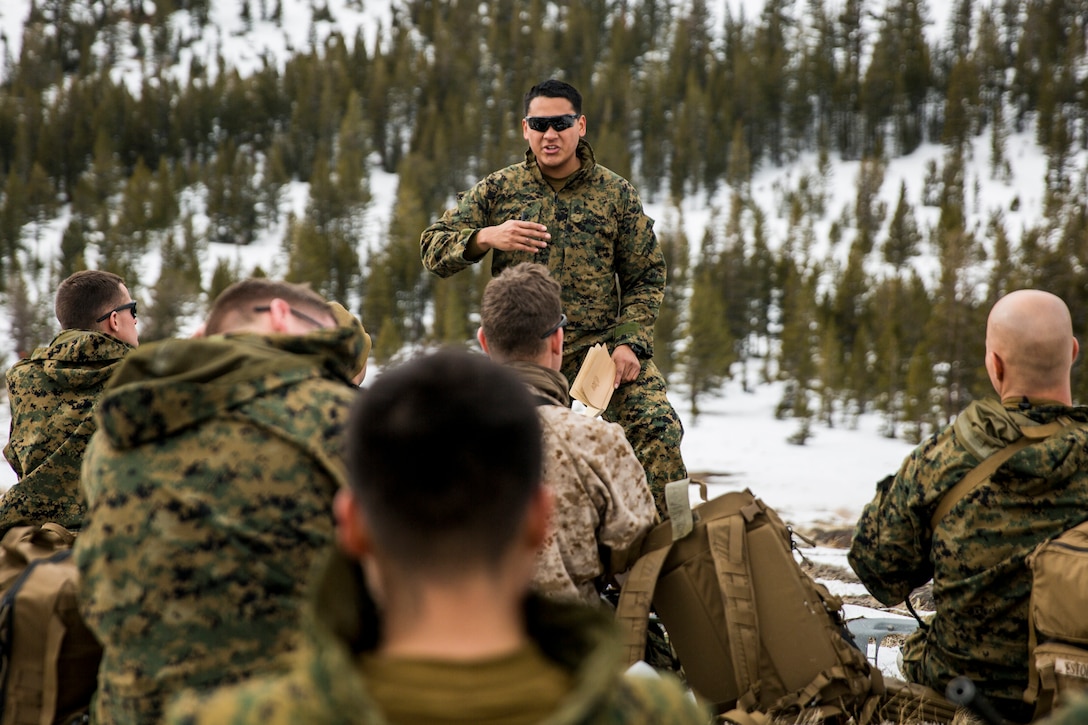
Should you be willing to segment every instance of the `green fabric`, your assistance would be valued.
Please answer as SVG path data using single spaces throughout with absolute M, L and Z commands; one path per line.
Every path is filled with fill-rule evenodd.
M 373 601 L 368 596 L 359 566 L 336 551 L 331 556 L 316 587 L 310 627 L 311 640 L 288 674 L 258 679 L 202 697 L 192 692 L 177 701 L 167 714 L 166 723 L 258 724 L 297 723 L 360 723 L 368 725 L 386 725 L 390 722 L 378 707 L 354 665 L 358 655 L 374 647 L 380 623 Z M 653 725 L 706 725 L 709 715 L 693 702 L 674 679 L 630 678 L 622 674 L 621 652 L 610 617 L 600 611 L 580 605 L 530 598 L 525 606 L 530 637 L 545 657 L 568 673 L 574 686 L 547 718 L 537 721 L 545 725 L 618 725 L 622 723 Z
M 129 355 L 104 393 L 97 412 L 98 430 L 87 448 L 82 480 L 89 507 L 87 522 L 76 543 L 75 556 L 81 575 L 81 612 L 104 649 L 93 716 L 98 723 L 145 723 L 159 721 L 167 697 L 186 687 L 215 687 L 275 667 L 276 658 L 298 646 L 301 638 L 301 607 L 312 563 L 333 541 L 332 498 L 346 482 L 341 439 L 357 390 L 345 377 L 355 364 L 359 331 L 338 327 L 301 336 L 236 335 L 149 343 Z
M 3 452 L 20 480 L 0 500 L 0 536 L 14 525 L 55 522 L 71 529 L 78 529 L 82 524 L 86 506 L 79 487 L 80 468 L 85 448 L 95 428 L 93 413 L 96 402 L 123 357 L 133 348 L 125 342 L 100 332 L 77 330 L 62 331 L 48 346 L 39 349 L 7 371 L 6 378 L 12 415 L 9 440 Z
M 469 725 L 535 725 L 554 711 L 571 688 L 571 674 L 546 658 L 535 645 L 530 643 L 515 653 L 489 660 L 465 663 L 397 659 L 366 655 L 361 658 L 360 671 L 377 706 L 393 725 L 434 725 L 462 723 Z
M 936 613 L 928 628 L 919 629 L 903 646 L 904 672 L 907 678 L 941 691 L 952 677 L 962 674 L 973 678 L 987 697 L 1019 700 L 1028 682 L 1028 601 L 1032 577 L 1024 561 L 1039 543 L 1088 518 L 1088 426 L 1076 426 L 1020 450 L 956 504 L 933 530 L 929 521 L 942 496 L 981 461 L 972 451 L 993 451 L 1018 438 L 1021 420 L 1044 425 L 1064 415 L 1079 423 L 1088 422 L 1088 408 L 1052 404 L 1030 405 L 1025 410 L 1012 400 L 1005 405 L 975 401 L 960 415 L 964 418 L 923 443 L 907 458 L 896 476 L 885 479 L 859 519 L 848 559 L 869 592 L 886 605 L 901 602 L 911 591 L 932 579 Z M 970 431 L 961 439 L 957 431 Z

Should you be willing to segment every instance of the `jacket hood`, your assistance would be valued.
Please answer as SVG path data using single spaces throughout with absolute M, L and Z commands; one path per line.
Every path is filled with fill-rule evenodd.
M 57 389 L 75 392 L 92 389 L 96 394 L 115 370 L 115 363 L 136 348 L 112 336 L 95 331 L 77 330 L 65 330 L 58 334 L 49 345 L 37 348 L 28 359 L 19 362 L 7 373 L 8 385 L 16 388 Z
M 545 655 L 573 674 L 576 684 L 566 701 L 545 723 L 578 723 L 600 698 L 613 691 L 623 672 L 621 646 L 614 630 L 614 620 L 605 612 L 580 603 L 553 601 L 530 594 L 526 602 L 526 619 L 530 636 Z M 315 641 L 311 651 L 318 657 L 317 669 L 328 668 L 328 680 L 336 688 L 337 674 L 360 653 L 374 649 L 378 643 L 380 620 L 377 606 L 370 596 L 359 564 L 334 547 L 317 575 L 307 616 L 307 625 Z M 336 647 L 328 647 L 330 638 L 336 642 Z
M 127 356 L 108 385 L 96 412 L 97 425 L 114 447 L 124 449 L 172 435 L 279 388 L 315 378 L 338 380 L 348 385 L 363 342 L 359 332 L 349 328 L 338 327 L 301 335 L 258 335 L 246 333 L 221 335 L 192 339 L 173 339 L 143 345 Z
M 1079 471 L 1088 470 L 1088 407 L 1047 403 L 1022 406 L 1017 402 L 1001 403 L 992 399 L 974 401 L 956 420 L 954 424 L 957 441 L 980 461 L 1011 442 L 1021 438 L 1023 428 L 1051 423 L 1060 419 L 1067 419 L 1071 424 L 1061 431 L 1030 445 L 1013 455 L 991 476 L 991 480 L 1001 485 L 1033 488 L 1037 485 L 1049 487 L 1071 478 Z

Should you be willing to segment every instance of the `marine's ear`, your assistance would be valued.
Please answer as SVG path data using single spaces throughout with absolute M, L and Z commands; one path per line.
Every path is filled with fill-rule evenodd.
M 345 488 L 338 491 L 333 501 L 333 511 L 336 522 L 336 531 L 337 541 L 340 549 L 353 558 L 360 560 L 371 551 L 372 545 L 370 532 L 357 498 L 350 488 Z

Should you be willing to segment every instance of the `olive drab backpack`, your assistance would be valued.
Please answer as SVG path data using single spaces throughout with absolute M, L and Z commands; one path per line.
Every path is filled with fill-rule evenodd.
M 744 725 L 770 722 L 770 718 L 804 713 L 805 721 L 852 717 L 858 725 L 869 723 L 886 714 L 889 697 L 881 674 L 845 633 L 840 599 L 809 577 L 794 558 L 791 531 L 776 513 L 747 490 L 727 493 L 707 502 L 705 485 L 700 484 L 704 503 L 692 508 L 689 502 L 689 482 L 685 480 L 668 484 L 665 494 L 671 519 L 659 525 L 647 535 L 639 558 L 624 583 L 616 611 L 629 663 L 637 662 L 643 654 L 648 614 L 652 603 L 667 632 L 691 688 L 728 721 Z
M 86 712 L 96 685 L 101 649 L 96 639 L 83 622 L 78 609 L 78 570 L 70 555 L 75 534 L 54 522 L 38 526 L 24 526 L 11 528 L 0 541 L 0 709 L 0 725 L 44 725 L 74 722 Z

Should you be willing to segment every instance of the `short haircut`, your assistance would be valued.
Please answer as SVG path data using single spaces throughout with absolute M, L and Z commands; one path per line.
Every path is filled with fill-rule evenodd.
M 564 98 L 570 101 L 575 113 L 581 115 L 582 111 L 582 96 L 576 88 L 568 83 L 555 79 L 550 79 L 533 86 L 524 96 L 524 113 L 528 115 L 531 101 L 537 97 Z
M 124 283 L 123 278 L 111 272 L 96 270 L 82 270 L 73 274 L 60 283 L 55 298 L 55 314 L 63 330 L 72 329 L 92 330 L 97 328 L 97 319 L 125 301 L 121 287 Z
M 323 314 L 335 319 L 327 301 L 307 285 L 261 278 L 250 278 L 230 285 L 214 301 L 208 315 L 205 326 L 205 334 L 210 335 L 226 332 L 251 320 L 258 314 L 254 309 L 270 302 L 278 297 L 302 312 L 312 314 Z
M 507 553 L 519 532 L 530 501 L 542 483 L 542 434 L 536 408 L 526 385 L 508 370 L 481 355 L 454 349 L 445 349 L 412 360 L 382 373 L 354 403 L 345 440 L 350 485 L 359 499 L 377 551 L 409 575 L 448 579 L 470 570 L 495 567 Z
M 486 285 L 480 308 L 481 324 L 491 353 L 500 363 L 509 360 L 533 360 L 550 342 L 540 336 L 559 322 L 562 314 L 559 283 L 551 277 L 544 266 L 536 263 L 524 262 L 504 270 Z

